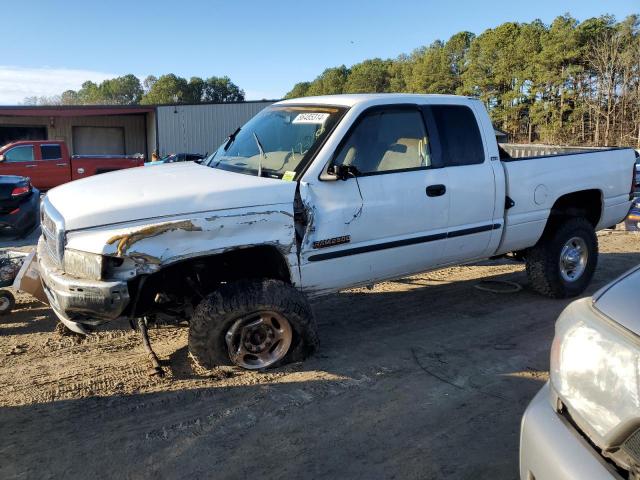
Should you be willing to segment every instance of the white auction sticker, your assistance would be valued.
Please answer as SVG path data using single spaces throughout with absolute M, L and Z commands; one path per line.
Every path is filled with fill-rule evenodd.
M 299 124 L 323 124 L 329 116 L 329 113 L 302 113 L 295 116 L 297 117 L 291 122 L 295 124 L 301 123 Z

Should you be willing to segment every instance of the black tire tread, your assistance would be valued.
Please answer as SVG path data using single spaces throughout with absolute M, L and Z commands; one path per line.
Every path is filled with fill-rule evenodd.
M 566 298 L 579 295 L 589 284 L 597 266 L 598 250 L 598 243 L 593 226 L 583 217 L 573 217 L 564 221 L 554 230 L 544 234 L 538 243 L 527 252 L 526 259 L 526 270 L 531 286 L 536 292 L 551 298 Z M 559 252 L 566 241 L 571 237 L 577 235 L 583 236 L 589 249 L 589 255 L 586 269 L 582 277 L 573 285 L 568 285 L 562 280 L 559 270 Z
M 189 327 L 189 350 L 191 358 L 199 367 L 209 369 L 219 365 L 231 365 L 224 337 L 227 329 L 237 318 L 257 310 L 274 310 L 284 315 L 289 321 L 294 332 L 292 344 L 287 355 L 272 367 L 287 363 L 301 361 L 314 352 L 318 347 L 317 329 L 311 308 L 305 296 L 295 288 L 282 281 L 271 279 L 261 280 L 242 280 L 226 284 L 204 298 L 196 308 Z

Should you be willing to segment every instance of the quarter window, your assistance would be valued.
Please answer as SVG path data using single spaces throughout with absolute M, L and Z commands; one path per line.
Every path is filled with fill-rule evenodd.
M 41 145 L 41 154 L 43 160 L 55 160 L 62 159 L 61 146 L 53 144 L 51 145 Z
M 444 166 L 459 166 L 483 163 L 485 158 L 483 145 L 476 119 L 471 109 L 465 106 L 457 105 L 434 105 L 429 107 L 438 130 L 442 160 Z
M 5 153 L 5 162 L 25 162 L 34 161 L 33 146 L 19 146 L 11 149 Z
M 367 114 L 359 121 L 346 142 L 340 149 L 334 161 L 335 165 L 353 165 L 362 174 L 381 173 L 399 171 L 431 166 L 431 160 L 428 136 L 425 129 L 421 113 L 417 110 L 389 110 L 377 111 Z

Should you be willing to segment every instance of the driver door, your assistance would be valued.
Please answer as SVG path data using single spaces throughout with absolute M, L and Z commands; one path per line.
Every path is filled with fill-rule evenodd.
M 33 183 L 37 188 L 39 179 L 38 168 L 38 163 L 36 159 L 36 152 L 34 146 L 23 144 L 11 148 L 4 153 L 4 159 L 0 164 L 0 175 L 15 175 L 19 176 L 30 177 Z
M 425 270 L 439 264 L 443 257 L 449 211 L 449 197 L 446 191 L 446 170 L 433 164 L 428 133 L 421 112 L 416 105 L 369 108 L 358 118 L 333 157 L 333 165 L 348 165 L 358 173 L 344 181 L 315 181 L 311 183 L 301 182 L 301 193 L 313 216 L 310 228 L 306 232 L 301 249 L 301 266 L 302 286 L 309 294 L 329 292 L 356 285 L 364 285 Z

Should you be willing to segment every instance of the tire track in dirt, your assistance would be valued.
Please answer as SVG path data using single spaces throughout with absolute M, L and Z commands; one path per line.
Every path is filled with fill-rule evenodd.
M 166 379 L 148 378 L 146 356 L 136 333 L 129 330 L 127 322 L 117 322 L 85 340 L 54 333 L 56 321 L 48 310 L 23 297 L 15 314 L 0 320 L 0 478 L 75 477 L 100 476 L 127 477 L 194 478 L 218 475 L 230 478 L 262 477 L 367 478 L 510 478 L 516 476 L 518 427 L 522 410 L 547 376 L 548 356 L 555 318 L 568 302 L 541 298 L 529 291 L 522 264 L 486 262 L 477 265 L 457 266 L 378 285 L 372 290 L 353 289 L 312 303 L 319 324 L 321 349 L 307 362 L 261 373 L 233 369 L 193 370 L 187 354 L 187 328 L 165 327 L 149 330 L 153 346 L 166 365 Z M 589 293 L 640 261 L 640 236 L 606 232 L 600 234 L 602 258 Z M 520 282 L 525 289 L 512 295 L 479 292 L 473 285 L 486 276 Z M 9 354 L 15 345 L 27 345 L 23 354 Z

